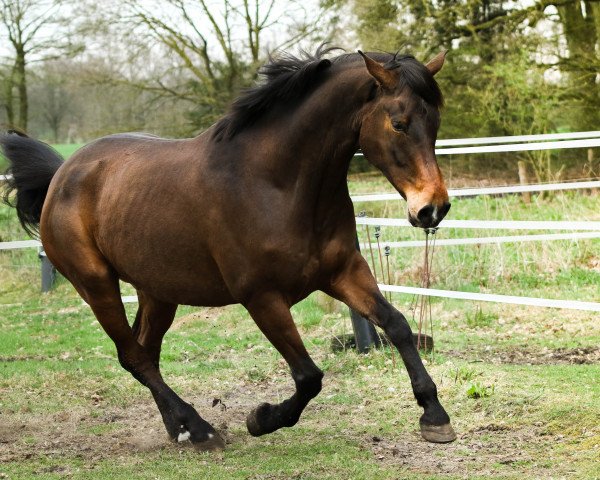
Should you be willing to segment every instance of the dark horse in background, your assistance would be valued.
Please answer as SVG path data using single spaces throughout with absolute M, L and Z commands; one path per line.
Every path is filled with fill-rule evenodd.
M 30 233 L 38 228 L 47 257 L 78 291 L 115 344 L 121 365 L 151 391 L 172 440 L 189 440 L 200 450 L 223 448 L 220 435 L 165 383 L 158 368 L 162 339 L 172 323 L 178 304 L 202 306 L 244 305 L 262 332 L 288 362 L 297 391 L 281 404 L 262 403 L 246 418 L 248 431 L 255 437 L 296 424 L 305 406 L 320 392 L 323 374 L 308 355 L 290 313 L 290 307 L 318 289 L 343 302 L 383 329 L 400 353 L 408 372 L 417 402 L 425 410 L 419 421 L 423 438 L 433 442 L 449 442 L 456 438 L 448 416 L 438 399 L 435 385 L 422 364 L 406 319 L 381 294 L 365 260 L 355 248 L 355 219 L 346 179 L 350 161 L 359 148 L 408 202 L 409 221 L 421 228 L 435 227 L 449 211 L 448 194 L 434 154 L 443 96 L 433 76 L 443 67 L 444 52 L 424 66 L 412 57 L 377 53 L 345 54 L 329 59 L 323 57 L 332 50 L 320 48 L 315 55 L 282 55 L 263 67 L 264 82 L 240 95 L 226 116 L 195 139 L 171 140 L 140 134 L 121 134 L 104 137 L 83 147 L 66 163 L 46 144 L 23 136 L 6 134 L 0 141 L 11 166 L 13 198 L 21 223 Z M 120 294 L 119 279 L 135 286 L 140 303 L 133 326 L 129 326 Z

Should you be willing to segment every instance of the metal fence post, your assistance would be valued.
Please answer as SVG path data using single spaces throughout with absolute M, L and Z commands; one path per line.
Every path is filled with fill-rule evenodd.
M 381 343 L 374 326 L 357 312 L 350 308 L 350 313 L 356 344 L 357 351 L 364 354 L 374 347 L 376 348 L 381 346 Z M 356 248 L 360 253 L 360 246 L 357 233 L 356 238 Z
M 41 290 L 43 293 L 51 290 L 53 286 L 56 276 L 56 271 L 55 267 L 51 264 L 44 251 L 40 249 L 39 256 L 41 263 Z

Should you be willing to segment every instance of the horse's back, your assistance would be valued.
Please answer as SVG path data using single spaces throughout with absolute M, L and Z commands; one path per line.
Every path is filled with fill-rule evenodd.
M 180 168 L 176 168 L 177 163 L 183 163 L 190 153 L 189 140 L 169 140 L 147 134 L 135 133 L 109 135 L 93 141 L 78 150 L 57 172 L 50 185 L 44 209 L 50 212 L 58 203 L 63 208 L 71 206 L 78 209 L 100 206 L 104 209 L 114 209 L 117 205 L 127 202 L 128 194 L 132 194 L 134 185 L 137 190 L 156 190 L 161 185 L 168 185 Z M 161 182 L 151 182 L 159 176 Z M 110 204 L 111 197 L 116 204 Z M 87 211 L 88 217 L 93 212 Z

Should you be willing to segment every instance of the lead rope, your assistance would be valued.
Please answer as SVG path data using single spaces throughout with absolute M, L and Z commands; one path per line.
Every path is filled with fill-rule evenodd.
M 435 245 L 437 228 L 430 229 L 430 231 L 432 244 L 430 252 L 429 267 L 429 273 L 427 281 L 427 288 L 430 288 L 431 282 L 431 274 L 433 263 L 433 258 L 435 249 Z M 433 361 L 435 344 L 433 341 L 434 336 L 433 329 L 432 311 L 431 300 L 431 296 L 427 296 L 429 320 L 431 336 L 432 341 L 431 350 L 431 361 Z
M 392 285 L 391 278 L 389 257 L 391 252 L 390 246 L 386 245 L 384 248 L 384 253 L 386 258 L 387 274 L 387 283 L 388 285 Z M 388 291 L 387 294 L 388 301 L 391 303 L 391 292 Z
M 378 282 L 379 284 L 377 276 L 376 267 L 374 256 L 371 239 L 369 227 L 368 223 L 366 226 L 367 239 L 370 252 L 372 266 L 373 268 L 373 274 L 377 284 Z
M 387 284 L 391 286 L 391 278 L 389 256 L 391 252 L 390 247 L 386 245 L 384 248 L 384 254 L 386 259 L 387 271 Z M 394 346 L 387 336 L 385 336 L 387 342 L 390 347 L 391 356 L 392 362 L 392 371 L 396 370 L 396 357 L 394 352 L 395 348 Z M 386 270 L 384 270 L 381 249 L 379 241 L 379 237 L 377 237 L 379 255 L 383 280 L 385 283 L 385 274 Z M 391 292 L 384 292 L 384 298 L 386 298 L 390 304 L 392 303 Z
M 431 299 L 429 296 L 422 295 L 418 299 L 416 295 L 413 298 L 413 322 L 415 322 L 416 309 L 418 304 L 419 313 L 417 341 L 417 349 L 420 349 L 422 344 L 425 349 L 427 349 L 427 335 L 424 334 L 429 326 L 431 337 L 433 341 L 433 329 Z M 434 228 L 430 229 L 425 229 L 425 247 L 421 280 L 421 288 L 429 288 L 431 283 L 431 272 L 433 264 L 433 256 L 435 249 L 435 236 L 437 229 Z M 433 344 L 431 350 L 433 356 Z
M 383 256 L 381 250 L 380 239 L 379 241 L 381 234 L 381 227 L 376 225 L 375 230 L 375 236 L 377 243 L 377 247 L 380 266 L 380 270 L 383 283 L 384 281 L 385 283 L 385 272 L 383 264 Z M 388 285 L 389 283 L 389 277 L 388 279 Z

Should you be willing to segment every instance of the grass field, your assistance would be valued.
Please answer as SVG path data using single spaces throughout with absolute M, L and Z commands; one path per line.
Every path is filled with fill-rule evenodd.
M 431 300 L 437 353 L 424 357 L 460 438 L 451 445 L 432 445 L 421 440 L 418 434 L 419 409 L 413 399 L 405 369 L 389 349 L 362 355 L 349 351 L 332 353 L 330 339 L 351 330 L 346 309 L 316 294 L 293 308 L 294 315 L 311 355 L 326 373 L 323 391 L 308 407 L 298 425 L 257 439 L 245 432 L 245 415 L 261 401 L 283 401 L 293 390 L 287 367 L 241 307 L 194 309 L 182 306 L 163 348 L 162 371 L 169 384 L 223 434 L 228 444 L 223 454 L 201 454 L 184 444 L 170 444 L 150 394 L 119 367 L 113 346 L 70 285 L 61 278 L 51 294 L 39 294 L 39 266 L 35 249 L 0 253 L 0 478 L 176 479 L 309 479 L 600 478 L 600 319 L 593 313 L 444 300 Z M 436 248 L 432 286 L 438 288 L 593 301 L 600 301 L 600 240 L 493 245 Z M 517 197 L 462 199 L 453 201 L 452 219 L 600 220 L 600 197 L 581 192 L 538 197 L 528 206 Z M 418 285 L 421 272 L 422 249 L 405 249 L 392 251 L 393 284 Z M 12 210 L 0 206 L 0 241 L 25 239 Z M 362 205 L 370 216 L 404 216 L 401 202 Z M 381 179 L 352 178 L 351 191 L 389 191 Z M 422 233 L 413 229 L 382 229 L 382 245 L 391 240 L 421 238 Z M 411 296 L 395 295 L 392 302 L 411 319 Z M 511 232 L 441 231 L 439 237 L 507 234 Z M 126 306 L 131 319 L 135 314 L 135 305 Z

